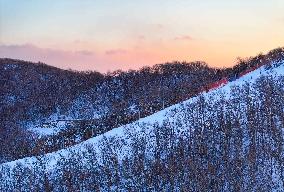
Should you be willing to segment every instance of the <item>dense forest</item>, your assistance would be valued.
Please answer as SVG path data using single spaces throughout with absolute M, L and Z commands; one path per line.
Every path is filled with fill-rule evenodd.
M 100 74 L 96 72 L 87 72 L 65 71 L 42 64 L 35 64 L 22 61 L 6 59 L 2 59 L 1 72 L 1 79 L 4 84 L 1 91 L 1 101 L 4 103 L 1 106 L 1 122 L 3 134 L 2 140 L 3 142 L 1 155 L 7 156 L 0 161 L 11 160 L 26 156 L 49 152 L 74 144 L 93 136 L 87 128 L 90 127 L 97 133 L 105 132 L 117 126 L 131 122 L 139 118 L 153 113 L 165 107 L 186 99 L 191 97 L 201 86 L 222 76 L 222 70 L 212 69 L 208 67 L 205 63 L 198 62 L 192 63 L 170 63 L 162 65 L 157 65 L 153 67 L 146 67 L 138 71 L 130 71 L 126 72 L 118 71 L 108 74 Z M 81 121 L 72 121 L 68 127 L 64 130 L 52 137 L 44 137 L 40 139 L 35 143 L 33 134 L 25 130 L 27 125 L 26 122 L 37 121 L 46 121 L 50 115 L 55 113 L 60 114 L 58 120 L 62 116 L 67 116 L 73 119 L 81 119 Z M 16 138 L 14 133 L 19 132 L 19 138 Z M 14 149 L 11 149 L 10 143 L 14 143 Z M 79 134 L 81 139 L 75 141 Z M 20 146 L 24 150 L 18 150 Z M 211 80 L 216 73 L 217 76 Z M 8 151 L 11 155 L 6 154 L 9 147 Z
M 67 150 L 69 155 L 58 157 L 57 162 L 53 169 L 46 171 L 46 163 L 50 160 L 44 156 L 38 156 L 32 167 L 18 162 L 13 168 L 2 165 L 0 173 L 0 186 L 4 189 L 23 191 L 27 189 L 34 191 L 281 191 L 284 187 L 284 140 L 283 136 L 284 118 L 284 110 L 278 110 L 284 108 L 284 76 L 276 77 L 261 77 L 253 84 L 246 84 L 240 87 L 234 87 L 230 92 L 230 97 L 226 99 L 222 96 L 222 92 L 206 97 L 199 95 L 194 102 L 184 105 L 177 111 L 172 111 L 162 125 L 156 124 L 151 128 L 135 132 L 135 128 L 127 127 L 126 136 L 129 140 L 127 145 L 128 151 L 121 159 L 121 145 L 126 145 L 124 139 L 114 138 L 102 138 L 99 145 L 99 153 L 95 146 L 88 145 L 79 153 L 71 149 Z M 170 120 L 178 116 L 175 121 Z M 146 128 L 148 125 L 139 125 Z

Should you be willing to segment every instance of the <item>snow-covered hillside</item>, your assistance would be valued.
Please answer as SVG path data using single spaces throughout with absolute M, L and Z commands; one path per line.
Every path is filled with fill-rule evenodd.
M 156 147 L 161 144 L 157 140 L 157 127 L 161 126 L 168 127 L 178 142 L 183 137 L 194 135 L 194 131 L 200 129 L 200 133 L 201 137 L 211 131 L 218 133 L 219 129 L 213 127 L 223 126 L 224 122 L 218 122 L 217 118 L 221 119 L 225 118 L 219 114 L 224 111 L 224 115 L 230 117 L 236 121 L 239 126 L 238 134 L 244 135 L 241 142 L 242 152 L 238 152 L 244 158 L 251 153 L 251 147 L 253 140 L 249 139 L 249 133 L 251 120 L 249 115 L 251 109 L 249 101 L 255 98 L 262 98 L 262 95 L 256 91 L 263 88 L 259 84 L 261 78 L 266 80 L 271 79 L 277 81 L 284 76 L 284 61 L 278 63 L 274 63 L 272 68 L 268 68 L 264 66 L 218 88 L 208 92 L 204 92 L 197 96 L 178 104 L 169 107 L 156 113 L 129 124 L 114 129 L 101 135 L 94 137 L 74 146 L 55 152 L 43 155 L 39 157 L 30 157 L 6 163 L 0 165 L 2 176 L 0 180 L 0 186 L 6 188 L 3 186 L 10 186 L 16 178 L 13 170 L 20 166 L 28 169 L 37 170 L 40 164 L 41 170 L 52 177 L 57 177 L 55 176 L 64 163 L 72 162 L 76 162 L 84 166 L 90 157 L 90 155 L 96 155 L 96 166 L 106 164 L 105 154 L 108 149 L 112 152 L 121 163 L 134 153 L 133 148 L 138 140 L 144 142 L 145 146 L 143 157 L 154 158 Z M 274 184 L 273 189 L 282 189 L 281 174 L 276 166 L 271 171 L 273 177 L 271 180 Z M 275 124 L 281 128 L 283 122 L 282 117 L 276 115 L 275 119 L 280 122 Z M 208 146 L 216 145 L 216 149 L 219 150 L 221 143 L 213 143 Z M 266 171 L 272 166 L 266 165 L 261 168 Z M 236 96 L 233 90 L 238 89 L 242 91 Z M 234 105 L 238 106 L 239 112 L 234 111 Z M 249 186 L 248 182 L 243 181 L 244 186 Z M 247 88 L 248 94 L 241 95 Z M 259 108 L 264 104 L 259 100 Z M 223 136 L 225 132 L 220 135 L 216 134 L 219 138 Z M 268 149 L 275 150 L 279 148 L 274 147 Z M 280 111 L 284 110 L 280 104 Z M 217 142 L 223 142 L 222 138 Z M 231 151 L 233 157 L 235 152 Z M 228 121 L 228 126 L 232 122 Z M 275 102 L 282 99 L 278 98 Z M 269 101 L 263 100 L 264 103 Z M 162 130 L 168 131 L 166 128 Z
M 143 129 L 150 132 L 151 128 L 156 124 L 162 124 L 165 120 L 169 120 L 173 122 L 178 120 L 183 109 L 182 106 L 193 103 L 198 99 L 200 95 L 204 96 L 206 98 L 213 98 L 217 100 L 221 96 L 230 99 L 230 94 L 231 88 L 235 86 L 241 86 L 247 84 L 252 84 L 261 76 L 275 76 L 275 77 L 284 75 L 284 62 L 283 62 L 273 64 L 278 67 L 273 67 L 269 69 L 265 69 L 265 66 L 262 67 L 234 81 L 230 82 L 223 86 L 209 92 L 208 93 L 204 92 L 198 96 L 190 99 L 178 104 L 171 106 L 149 116 L 141 119 L 130 124 L 125 125 L 114 129 L 106 133 L 88 140 L 79 144 L 66 149 L 61 150 L 53 153 L 46 154 L 45 156 L 48 160 L 47 168 L 51 170 L 53 165 L 56 165 L 57 157 L 62 156 L 62 155 L 68 157 L 70 151 L 75 152 L 79 154 L 83 151 L 86 145 L 99 145 L 100 140 L 105 137 L 110 138 L 114 137 L 117 140 L 127 140 L 126 136 L 126 132 L 130 127 L 135 128 L 135 132 L 139 132 Z M 28 166 L 32 166 L 32 164 L 38 159 L 35 157 L 30 157 L 22 159 L 2 164 L 1 166 L 13 166 L 21 162 Z M 124 155 L 127 150 L 127 145 L 117 149 L 121 155 Z

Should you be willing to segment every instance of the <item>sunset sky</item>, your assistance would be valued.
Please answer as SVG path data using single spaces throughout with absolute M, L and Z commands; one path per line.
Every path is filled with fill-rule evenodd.
M 227 66 L 232 66 L 238 56 L 243 57 L 252 56 L 261 52 L 265 53 L 271 49 L 284 45 L 284 0 L 142 0 L 26 0 L 0 0 L 0 57 L 14 58 L 32 61 L 41 61 L 51 65 L 65 69 L 69 68 L 77 70 L 96 70 L 102 72 L 112 71 L 118 69 L 136 69 L 146 65 L 151 65 L 168 61 L 178 60 L 192 61 L 199 60 L 206 61 L 209 65 L 218 67 Z

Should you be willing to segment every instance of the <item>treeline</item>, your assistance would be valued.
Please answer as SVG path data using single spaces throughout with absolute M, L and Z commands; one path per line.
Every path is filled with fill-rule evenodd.
M 182 62 L 173 62 L 154 66 L 152 67 L 145 67 L 139 70 L 130 70 L 125 72 L 121 71 L 117 71 L 107 74 L 103 83 L 96 86 L 96 87 L 81 95 L 76 102 L 83 103 L 76 108 L 76 103 L 72 104 L 70 111 L 73 113 L 75 118 L 87 119 L 92 117 L 94 111 L 89 109 L 93 105 L 105 109 L 102 113 L 109 118 L 106 124 L 124 124 L 132 121 L 137 118 L 146 116 L 174 104 L 186 99 L 197 93 L 199 89 L 207 83 L 212 82 L 219 78 L 223 75 L 223 69 L 210 68 L 205 62 L 194 62 L 190 63 Z M 78 111 L 82 112 L 77 115 Z
M 252 85 L 247 84 L 242 87 L 232 87 L 230 99 L 222 97 L 222 93 L 205 97 L 201 96 L 197 98 L 195 102 L 184 105 L 181 109 L 172 111 L 168 117 L 177 121 L 167 120 L 161 125 L 156 124 L 150 130 L 146 129 L 136 132 L 134 128 L 128 127 L 126 137 L 121 139 L 108 137 L 101 140 L 99 146 L 87 145 L 83 151 L 68 150 L 66 155 L 58 156 L 57 163 L 51 170 L 47 167 L 49 159 L 44 156 L 38 157 L 37 161 L 29 165 L 18 163 L 15 167 L 2 166 L 0 173 L 0 186 L 2 190 L 35 191 L 283 191 L 284 187 L 284 111 L 279 109 L 284 109 L 284 77 L 262 77 Z M 120 156 L 126 148 L 128 151 L 124 157 Z
M 231 68 L 227 69 L 228 76 L 238 76 L 243 72 L 251 68 L 253 68 L 257 66 L 261 66 L 264 65 L 268 70 L 273 65 L 276 63 L 278 63 L 284 60 L 284 48 L 282 47 L 278 48 L 277 48 L 270 51 L 265 55 L 261 53 L 254 57 L 242 58 L 238 58 L 237 64 Z

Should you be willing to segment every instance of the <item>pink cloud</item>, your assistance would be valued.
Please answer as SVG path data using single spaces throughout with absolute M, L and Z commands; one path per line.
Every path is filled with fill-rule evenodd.
M 166 27 L 162 24 L 156 24 L 156 27 L 160 29 L 164 29 Z
M 72 42 L 75 44 L 79 44 L 83 42 L 79 39 L 77 39 Z
M 94 55 L 94 52 L 86 50 L 79 50 L 81 51 L 76 51 L 75 53 L 83 55 L 90 56 Z
M 125 70 L 132 69 L 136 69 L 141 67 L 145 65 L 149 65 L 161 62 L 160 61 L 160 57 L 149 53 L 144 50 L 137 50 L 111 49 L 102 52 L 97 50 L 96 51 L 84 50 L 72 51 L 55 49 L 45 48 L 41 48 L 32 44 L 16 45 L 8 45 L 0 44 L 0 57 L 4 58 L 8 58 L 19 59 L 29 61 L 36 62 L 40 61 L 53 66 L 64 69 L 72 69 L 81 71 L 88 70 L 94 70 L 105 73 L 105 72 L 112 71 L 119 69 Z M 115 57 L 119 55 L 119 59 Z
M 139 35 L 138 38 L 140 40 L 145 40 L 146 37 L 143 35 Z
M 193 40 L 193 38 L 191 36 L 187 35 L 181 35 L 183 36 L 178 36 L 173 39 L 175 40 Z
M 113 55 L 122 54 L 126 54 L 127 52 L 127 50 L 121 49 L 113 49 L 105 51 L 105 54 L 108 55 Z
M 77 70 L 89 70 L 89 69 L 101 71 L 107 71 L 106 67 L 104 66 L 107 62 L 102 58 L 95 53 L 91 51 L 86 50 L 70 51 L 54 49 L 46 48 L 41 48 L 31 44 L 25 44 L 23 45 L 0 45 L 0 57 L 4 57 L 24 60 L 36 62 L 40 61 L 60 68 L 67 69 L 71 68 Z

